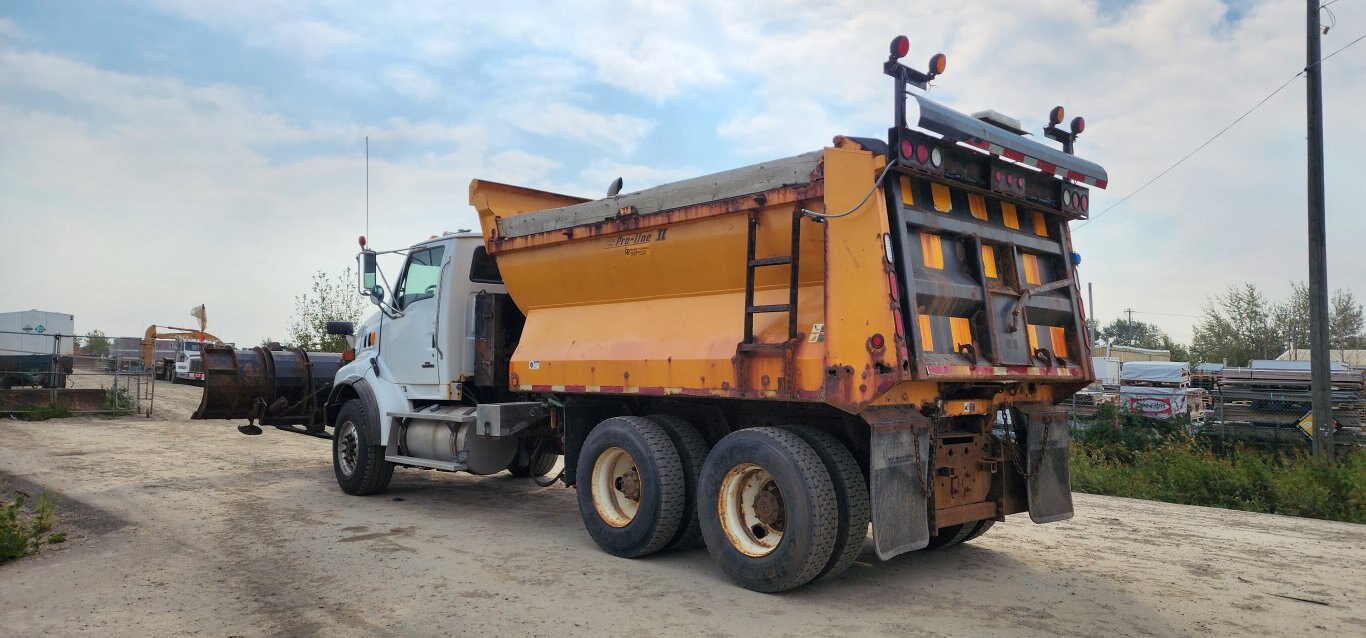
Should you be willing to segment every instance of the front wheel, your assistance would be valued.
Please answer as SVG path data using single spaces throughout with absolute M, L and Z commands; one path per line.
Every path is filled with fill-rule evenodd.
M 369 440 L 368 418 L 363 403 L 357 399 L 352 399 L 342 406 L 334 426 L 333 449 L 334 471 L 338 484 L 345 493 L 353 495 L 369 495 L 384 491 L 391 480 L 395 465 L 384 459 L 384 448 Z
M 723 438 L 707 457 L 698 486 L 698 510 L 703 536 L 714 561 L 740 586 L 759 592 L 777 592 L 796 588 L 818 577 L 832 556 L 840 532 L 839 505 L 832 477 L 819 454 L 801 436 L 781 428 L 761 427 L 736 431 Z

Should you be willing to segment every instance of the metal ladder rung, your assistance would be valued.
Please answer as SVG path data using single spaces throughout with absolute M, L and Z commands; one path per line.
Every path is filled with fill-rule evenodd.
M 745 312 L 752 314 L 789 312 L 791 308 L 791 304 L 775 304 L 771 305 L 748 306 Z
M 789 345 L 785 342 L 780 343 L 743 343 L 738 345 L 739 351 L 746 352 L 765 351 L 780 352 L 785 350 Z
M 791 256 L 782 256 L 778 257 L 758 258 L 749 260 L 748 264 L 751 268 L 756 267 L 783 265 L 789 265 L 793 262 Z

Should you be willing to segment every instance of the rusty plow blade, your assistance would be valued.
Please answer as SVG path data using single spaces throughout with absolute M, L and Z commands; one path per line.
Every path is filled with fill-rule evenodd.
M 216 419 L 247 420 L 246 424 L 237 426 L 240 432 L 251 435 L 261 434 L 257 422 L 284 430 L 324 438 L 331 438 L 326 432 L 326 405 L 335 373 L 344 364 L 339 353 L 307 352 L 298 348 L 268 349 L 261 347 L 246 349 L 206 345 L 202 355 L 204 366 L 204 389 L 200 405 L 191 418 L 201 420 Z

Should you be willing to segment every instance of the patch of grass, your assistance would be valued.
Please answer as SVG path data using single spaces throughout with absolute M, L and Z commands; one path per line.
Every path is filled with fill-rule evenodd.
M 1074 491 L 1196 505 L 1360 523 L 1366 523 L 1366 453 L 1349 453 L 1330 464 L 1318 462 L 1302 451 L 1283 453 L 1237 448 L 1220 455 L 1190 438 L 1174 437 L 1168 441 L 1123 455 L 1116 455 L 1111 448 L 1074 444 L 1072 452 L 1072 475 Z
M 16 491 L 12 500 L 3 496 L 4 490 L 0 488 L 0 563 L 26 556 L 39 548 L 42 544 L 63 542 L 66 538 L 64 533 L 51 533 L 57 504 L 57 496 L 44 489 L 32 511 L 27 511 L 25 505 L 30 497 L 27 493 Z
M 127 387 L 119 386 L 114 386 L 106 389 L 106 393 L 100 410 L 110 416 L 120 416 L 128 414 L 131 410 L 133 404 L 133 400 Z
M 30 421 L 40 421 L 61 418 L 66 418 L 72 416 L 70 406 L 64 402 L 58 401 L 49 406 L 43 406 L 24 412 L 18 412 L 17 415 L 21 420 Z

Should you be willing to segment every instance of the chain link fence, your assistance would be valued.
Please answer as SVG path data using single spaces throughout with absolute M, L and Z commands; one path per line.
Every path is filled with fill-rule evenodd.
M 0 413 L 25 418 L 47 418 L 86 414 L 150 416 L 155 392 L 151 370 L 144 370 L 140 349 L 141 339 L 0 331 Z M 114 344 L 125 344 L 120 349 Z
M 1271 449 L 1310 449 L 1312 431 L 1310 381 L 1308 371 L 1218 367 L 1217 371 L 1195 372 L 1187 386 L 1167 388 L 1095 385 L 1074 395 L 1065 403 L 1073 429 L 1107 424 L 1117 426 L 1124 412 L 1155 419 L 1179 419 L 1185 422 L 1190 433 L 1209 442 L 1218 450 L 1244 446 Z M 1333 388 L 1334 443 L 1339 449 L 1366 447 L 1366 434 L 1362 431 L 1366 418 L 1366 372 L 1355 368 L 1332 371 Z

